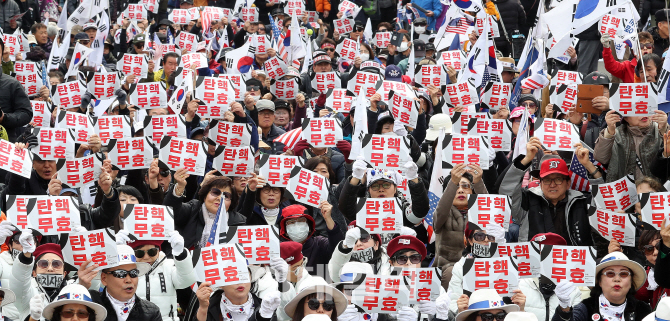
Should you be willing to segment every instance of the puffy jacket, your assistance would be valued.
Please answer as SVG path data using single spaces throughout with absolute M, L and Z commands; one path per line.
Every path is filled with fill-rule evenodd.
M 258 274 L 254 273 L 256 276 L 252 276 L 252 282 L 256 283 L 255 289 L 252 289 L 253 294 L 257 296 L 258 298 L 263 299 L 266 294 L 279 290 L 279 285 L 277 281 L 273 277 L 270 270 L 270 266 L 264 265 L 266 266 L 260 266 Z
M 0 2 L 0 18 L 2 18 L 0 25 L 5 33 L 10 34 L 16 29 L 10 28 L 9 22 L 11 17 L 21 13 L 19 5 L 13 0 L 4 0 Z M 17 28 L 21 28 L 22 21 L 23 20 L 19 19 L 15 22 L 17 22 Z M 7 106 L 3 104 L 2 106 Z
M 605 69 L 609 72 L 614 76 L 621 79 L 623 83 L 635 83 L 635 69 L 637 62 L 636 58 L 629 60 L 619 62 L 615 60 L 611 48 L 603 48 L 603 52 L 602 52 Z
M 458 309 L 457 302 L 458 298 L 463 294 L 463 268 L 466 258 L 467 257 L 462 257 L 459 261 L 455 263 L 452 270 L 452 274 L 447 290 L 448 293 L 451 293 L 451 299 L 449 307 L 450 311 L 454 313 L 458 313 Z
M 12 269 L 14 260 L 11 255 L 11 250 L 0 253 L 0 286 L 4 288 L 9 288 L 10 281 L 10 277 L 12 273 Z M 8 317 L 13 320 L 19 320 L 19 313 L 15 303 L 11 303 L 2 307 L 2 315 Z M 31 287 L 36 288 L 37 284 L 32 282 Z
M 146 300 L 144 300 L 135 295 L 135 303 L 131 309 L 127 318 L 127 321 L 161 321 L 162 319 L 159 307 L 155 304 Z M 92 296 L 98 298 L 96 303 L 98 303 L 104 306 L 108 313 L 104 321 L 118 321 L 118 318 L 114 308 L 107 296 L 106 288 L 99 296 Z
M 13 77 L 5 74 L 0 74 L 0 86 L 3 90 L 0 91 L 0 107 L 5 116 L 1 125 L 6 129 L 8 136 L 10 142 L 15 142 L 19 134 L 18 129 L 26 125 L 32 120 L 33 112 L 30 101 L 21 83 Z M 11 0 L 4 0 L 8 3 L 10 2 L 16 4 Z
M 538 321 L 548 321 L 552 319 L 556 309 L 559 305 L 559 301 L 556 295 L 553 293 L 547 302 L 544 296 L 540 291 L 539 286 L 539 282 L 537 278 L 530 278 L 528 279 L 523 279 L 519 280 L 519 288 L 526 297 L 524 311 L 534 313 L 537 317 Z M 581 301 L 581 291 L 575 286 L 575 290 L 570 294 L 572 306 L 577 306 Z
M 498 26 L 501 37 L 495 38 L 496 44 L 509 41 L 505 37 L 505 31 L 503 30 L 502 23 L 510 38 L 514 30 L 520 30 L 520 28 L 526 24 L 526 13 L 523 6 L 519 0 L 492 0 L 496 7 L 503 21 L 498 21 Z
M 520 225 L 519 242 L 525 242 L 537 234 L 551 232 L 561 235 L 567 235 L 566 241 L 571 245 L 578 245 L 582 246 L 593 245 L 593 240 L 587 210 L 591 198 L 580 192 L 573 190 L 567 190 L 567 203 L 564 210 L 567 231 L 557 231 L 554 227 L 551 217 L 554 207 L 544 197 L 540 186 L 529 189 L 521 187 L 523 177 L 529 166 L 523 166 L 520 161 L 525 156 L 521 155 L 515 159 L 508 169 L 501 183 L 499 190 L 499 194 L 511 195 L 512 201 L 512 217 L 515 222 Z
M 185 252 L 173 259 L 167 259 L 165 253 L 161 251 L 150 272 L 139 278 L 136 295 L 143 299 L 153 302 L 159 307 L 163 321 L 179 321 L 177 314 L 177 295 L 176 290 L 187 288 L 196 282 L 195 274 L 192 259 L 188 250 L 183 250 Z
M 331 10 L 331 4 L 329 0 L 316 0 L 315 3 L 316 11 L 320 13 L 323 13 Z

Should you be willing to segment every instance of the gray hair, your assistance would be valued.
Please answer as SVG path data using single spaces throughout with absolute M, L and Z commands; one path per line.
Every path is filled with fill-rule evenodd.
M 52 38 L 56 36 L 58 34 L 59 30 L 59 29 L 57 26 L 50 24 L 47 27 L 47 31 L 48 37 Z

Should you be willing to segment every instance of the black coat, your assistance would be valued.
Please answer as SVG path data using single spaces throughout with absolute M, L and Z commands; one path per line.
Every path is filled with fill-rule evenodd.
M 493 1 L 497 8 L 502 19 L 502 23 L 509 36 L 513 34 L 514 30 L 520 30 L 520 28 L 526 24 L 526 13 L 522 4 L 517 0 L 493 0 Z M 504 30 L 499 20 L 498 25 L 501 37 L 495 38 L 496 46 L 500 42 L 506 42 Z
M 592 296 L 584 300 L 568 312 L 564 312 L 559 305 L 551 321 L 561 321 L 565 320 L 578 321 L 605 320 L 599 312 L 599 298 Z M 650 306 L 645 302 L 637 300 L 634 296 L 629 295 L 626 301 L 626 305 L 622 321 L 641 321 L 646 316 L 652 312 Z M 599 318 L 596 319 L 594 314 L 598 314 Z
M 202 211 L 202 202 L 196 199 L 182 203 L 185 198 L 183 196 L 180 198 L 175 196 L 173 191 L 174 187 L 172 185 L 165 195 L 163 205 L 169 206 L 173 207 L 175 224 L 178 231 L 185 239 L 185 248 L 197 248 L 202 236 L 203 230 L 205 227 L 205 223 Z M 247 218 L 235 211 L 228 211 L 228 226 L 239 226 L 245 224 Z
M 656 262 L 655 271 L 667 271 L 670 266 L 670 249 L 661 241 L 659 252 Z M 670 288 L 670 273 L 654 273 L 655 280 L 661 288 Z
M 655 13 L 660 10 L 665 9 L 666 7 L 665 1 L 661 0 L 640 0 L 641 2 L 640 17 L 639 24 L 642 28 L 646 23 L 650 16 L 655 16 Z
M 654 45 L 653 52 L 654 53 L 661 57 L 665 50 L 669 48 L 670 44 L 670 40 L 669 38 L 665 38 L 665 39 L 660 36 L 658 32 L 658 27 L 653 27 L 648 30 L 648 31 L 652 36 L 654 41 Z
M 0 74 L 0 99 L 0 108 L 4 114 L 4 119 L 1 124 L 6 129 L 9 142 L 16 142 L 17 137 L 20 135 L 19 130 L 31 121 L 33 116 L 33 110 L 29 99 L 21 83 L 13 77 L 5 74 Z
M 135 303 L 129 313 L 127 321 L 162 321 L 162 318 L 159 307 L 153 303 L 142 299 L 135 295 Z M 100 294 L 98 303 L 104 306 L 107 311 L 107 315 L 104 321 L 117 321 L 118 319 L 115 309 L 108 298 L 105 289 L 102 294 Z

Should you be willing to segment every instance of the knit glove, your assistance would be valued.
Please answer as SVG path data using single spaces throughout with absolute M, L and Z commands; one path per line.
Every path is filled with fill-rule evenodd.
M 282 283 L 286 281 L 289 268 L 289 267 L 286 261 L 280 257 L 275 257 L 277 258 L 272 258 L 270 262 L 270 268 L 274 271 L 274 275 L 277 282 Z
M 78 233 L 87 232 L 87 229 L 84 227 L 80 225 L 79 225 L 72 227 L 72 232 L 74 233 Z
M 403 171 L 405 176 L 408 180 L 412 180 L 418 178 L 418 167 L 416 163 L 410 160 L 402 167 L 404 167 Z
M 571 293 L 576 289 L 575 284 L 569 281 L 564 280 L 559 282 L 554 291 L 559 301 L 560 306 L 563 308 L 567 308 L 572 306 L 571 298 L 570 297 Z
M 180 235 L 178 231 L 174 230 L 174 231 L 169 232 L 168 236 L 169 238 L 169 242 L 172 248 L 172 253 L 174 257 L 178 256 L 182 254 L 184 250 L 184 238 Z
M 126 105 L 127 95 L 126 91 L 121 88 L 119 88 L 114 92 L 116 96 L 120 106 L 125 105 Z
M 31 230 L 30 229 L 27 229 L 23 230 L 19 239 L 20 244 L 23 248 L 23 253 L 32 253 L 35 251 L 36 247 L 35 240 Z
M 44 309 L 46 304 L 45 305 L 44 299 L 41 293 L 38 293 L 33 296 L 30 300 L 30 316 L 35 320 L 40 320 Z
M 609 34 L 606 33 L 601 36 L 600 40 L 604 48 L 608 48 L 610 47 L 609 42 L 610 42 L 610 38 Z
M 397 316 L 398 314 L 397 320 L 400 321 L 416 321 L 418 318 L 418 314 L 413 308 L 406 306 L 404 306 L 399 310 Z
M 436 313 L 435 318 L 441 320 L 448 320 L 449 314 L 449 308 L 451 300 L 451 290 L 444 295 L 441 295 L 437 298 L 436 303 Z
M 116 244 L 119 245 L 125 245 L 128 243 L 134 242 L 130 239 L 129 235 L 130 233 L 126 230 L 121 229 L 116 235 Z
M 367 171 L 367 165 L 364 160 L 364 157 L 359 155 L 354 163 L 352 167 L 352 176 L 357 179 L 362 180 L 363 177 Z
M 423 314 L 431 315 L 435 315 L 437 311 L 436 306 L 436 302 L 432 301 L 420 301 L 418 304 L 419 312 Z
M 267 294 L 262 301 L 260 309 L 260 315 L 264 318 L 271 319 L 276 310 L 279 306 L 281 302 L 280 294 L 282 294 L 278 291 L 274 291 Z
M 353 249 L 356 243 L 361 237 L 361 231 L 359 227 L 353 227 L 347 231 L 345 235 L 344 244 L 346 248 Z

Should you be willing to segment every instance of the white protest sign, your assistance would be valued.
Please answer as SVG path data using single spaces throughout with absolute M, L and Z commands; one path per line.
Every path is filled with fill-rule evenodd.
M 656 193 L 644 193 L 640 194 L 641 220 L 657 230 L 661 230 L 662 223 L 666 219 L 670 219 L 670 212 L 666 210 L 670 205 L 670 192 L 658 192 Z
M 610 107 L 624 117 L 633 116 L 648 116 L 654 114 L 654 111 L 658 109 L 657 99 L 657 95 L 650 83 L 639 83 L 631 84 L 622 83 L 618 84 L 612 84 L 610 87 Z
M 316 148 L 323 148 L 327 147 L 329 148 L 336 147 L 337 143 L 338 142 L 343 139 L 342 125 L 339 119 L 331 118 L 313 118 L 311 119 L 305 118 L 302 123 L 302 135 L 303 139 L 306 139 L 309 144 Z
M 42 73 L 41 69 L 35 62 L 27 61 L 16 61 L 14 64 L 14 71 L 16 74 L 15 78 L 21 83 L 26 93 L 29 97 L 38 94 L 39 89 L 43 86 L 42 77 Z
M 252 126 L 252 124 L 246 123 L 234 123 L 222 121 L 214 119 L 210 123 L 209 127 L 208 138 L 210 139 L 218 145 L 234 147 L 250 146 Z
M 240 16 L 243 22 L 258 22 L 259 20 L 259 13 L 257 8 L 255 7 L 252 7 L 248 8 L 241 8 L 241 11 Z
M 617 213 L 605 210 L 599 209 L 595 207 L 589 207 L 589 221 L 592 227 L 598 231 L 601 236 L 607 240 L 615 239 L 623 246 L 635 247 L 635 238 L 636 228 L 635 223 L 636 219 L 630 214 L 624 213 Z
M 389 94 L 392 89 L 394 93 L 399 93 L 409 98 L 417 98 L 413 88 L 410 85 L 400 82 L 384 80 L 381 85 L 378 89 L 376 93 L 380 94 L 383 100 L 388 102 L 389 98 Z
M 275 56 L 265 61 L 264 65 L 267 76 L 271 79 L 278 80 L 287 75 L 287 65 L 283 61 L 278 58 L 278 56 Z
M 128 4 L 127 8 L 124 12 L 124 16 L 132 21 L 139 22 L 144 20 L 148 18 L 147 13 L 147 9 L 141 4 Z
M 364 71 L 358 71 L 355 76 L 355 78 L 348 81 L 347 88 L 350 91 L 356 96 L 360 95 L 365 94 L 366 98 L 372 97 L 376 92 L 378 86 L 376 85 L 384 78 L 377 73 L 368 72 Z
M 399 200 L 395 198 L 363 198 L 358 202 L 357 207 L 356 221 L 357 226 L 364 228 L 371 234 L 395 234 L 400 233 L 403 225 L 403 220 L 404 214 L 399 203 Z
M 201 248 L 195 268 L 196 280 L 203 282 L 210 282 L 212 287 L 220 287 L 224 286 L 250 282 L 250 278 L 248 270 L 247 262 L 240 244 L 220 244 Z
M 377 32 L 373 40 L 373 44 L 378 48 L 387 48 L 390 41 L 392 37 L 393 32 Z
M 511 95 L 512 86 L 513 85 L 499 82 L 488 82 L 484 87 L 484 92 L 481 98 L 481 108 L 487 108 L 491 110 L 498 110 L 502 107 L 508 107 L 510 94 Z
M 235 91 L 235 100 L 241 101 L 243 98 L 242 93 L 243 95 L 246 91 L 246 87 L 243 88 L 242 76 L 239 74 L 220 74 L 219 77 L 220 78 L 226 79 L 231 82 Z
M 99 266 L 98 271 L 110 267 L 116 266 L 119 261 L 116 243 L 114 240 L 113 230 L 109 229 L 100 229 L 96 230 L 88 231 L 68 235 L 66 246 L 63 247 L 62 252 L 65 262 L 75 267 L 77 267 L 85 263 L 85 261 L 90 260 Z
M 169 20 L 175 24 L 184 25 L 188 24 L 192 19 L 190 14 L 187 9 L 173 9 L 170 13 L 168 17 Z
M 59 235 L 63 233 L 71 233 L 73 228 L 81 225 L 80 213 L 79 208 L 79 203 L 75 197 L 61 196 L 38 196 L 34 198 L 28 199 L 26 209 L 28 227 L 35 229 L 43 235 Z
M 403 276 L 399 275 L 393 276 L 365 275 L 365 279 L 352 292 L 351 301 L 357 308 L 369 313 L 396 313 L 400 308 L 409 304 L 409 294 L 410 290 Z
M 60 106 L 61 108 L 66 109 L 73 108 L 81 106 L 81 96 L 85 94 L 86 90 L 86 86 L 83 82 L 75 80 L 57 85 L 55 93 L 53 93 L 53 103 Z
M 468 222 L 474 226 L 470 227 L 471 230 L 486 230 L 487 226 L 491 224 L 500 225 L 505 231 L 509 231 L 509 224 L 511 220 L 511 198 L 505 195 L 489 194 L 470 194 L 468 197 Z
M 298 166 L 295 166 L 291 172 L 290 178 L 287 187 L 287 191 L 289 191 L 295 200 L 300 203 L 314 207 L 318 207 L 322 201 L 327 201 L 330 187 L 330 182 L 324 176 Z
M 94 128 L 101 140 L 103 145 L 107 145 L 110 139 L 116 139 L 131 138 L 131 128 L 130 117 L 127 115 L 116 115 L 114 116 L 102 116 L 95 119 L 94 124 Z
M 446 79 L 447 75 L 442 66 L 436 65 L 423 65 L 415 76 L 415 83 L 421 85 L 426 88 L 430 85 L 434 86 L 439 87 L 446 84 Z
M 120 80 L 116 72 L 96 72 L 94 75 L 92 80 L 88 83 L 87 87 L 88 91 L 92 94 L 95 99 L 105 100 L 108 99 L 112 99 L 116 97 L 115 92 L 120 86 Z
M 502 257 L 509 256 L 513 256 L 517 267 L 520 279 L 527 278 L 538 278 L 540 275 L 541 265 L 540 244 L 533 242 L 520 242 L 516 243 L 507 243 L 503 244 L 497 243 L 492 243 L 490 247 L 497 246 L 497 251 L 492 255 Z
M 250 146 L 234 147 L 218 146 L 215 152 L 212 168 L 217 170 L 225 176 L 250 177 L 254 169 L 254 152 Z
M 389 106 L 395 120 L 400 122 L 412 128 L 416 128 L 419 114 L 420 101 L 409 98 L 405 96 L 400 93 L 395 93 L 390 99 Z
M 342 113 L 350 113 L 354 97 L 347 96 L 347 89 L 331 89 L 326 92 L 326 101 L 325 106 L 330 108 L 334 111 Z
M 598 30 L 602 35 L 607 34 L 613 39 L 619 31 L 619 29 L 622 29 L 622 19 L 618 17 L 609 14 L 605 14 L 598 22 Z
M 151 138 L 155 144 L 159 144 L 161 141 L 163 136 L 180 137 L 186 137 L 186 128 L 184 115 L 158 115 L 156 116 L 147 116 L 144 120 L 144 135 Z
M 475 104 L 480 102 L 475 88 L 467 82 L 462 83 L 452 84 L 446 85 L 445 96 L 449 96 L 446 100 L 448 107 L 454 107 L 458 105 L 466 106 Z
M 127 231 L 131 234 L 131 238 L 135 238 L 138 240 L 168 240 L 168 234 L 175 230 L 174 221 L 174 215 L 172 207 L 168 206 L 143 204 L 127 204 L 124 209 L 124 225 L 123 229 Z
M 488 141 L 492 149 L 496 151 L 511 151 L 512 131 L 512 127 L 510 121 L 503 119 L 497 119 L 473 117 L 469 119 L 467 135 L 478 135 L 488 137 Z
M 287 187 L 293 168 L 297 165 L 301 168 L 304 164 L 303 157 L 293 156 L 262 154 L 258 162 L 259 170 L 259 174 L 266 178 L 268 185 L 275 187 Z
M 336 52 L 343 58 L 353 61 L 355 57 L 359 56 L 359 46 L 357 42 L 349 38 L 345 38 L 337 47 Z M 351 20 L 349 19 L 343 19 L 346 20 Z
M 78 188 L 95 183 L 101 173 L 103 158 L 103 153 L 96 153 L 88 156 L 67 160 L 61 159 L 57 161 L 56 166 L 58 173 L 58 177 L 62 182 L 62 186 L 65 188 Z
M 197 113 L 200 117 L 213 118 L 223 118 L 225 112 L 229 109 L 229 105 L 234 102 L 235 96 L 235 92 L 232 83 L 224 78 L 214 77 L 197 77 L 195 91 L 195 98 L 200 100 L 203 104 L 199 105 Z
M 17 175 L 27 178 L 31 178 L 33 158 L 33 154 L 25 149 L 19 150 L 16 149 L 15 145 L 5 140 L 0 140 L 0 168 Z
M 296 79 L 290 79 L 288 80 L 276 80 L 271 82 L 271 91 L 274 96 L 278 99 L 291 100 L 295 99 L 299 92 L 299 86 Z
M 449 51 L 445 51 L 441 53 L 436 64 L 445 66 L 443 68 L 451 67 L 455 69 L 456 71 L 460 71 L 464 64 L 464 60 L 465 58 L 460 50 L 453 50 Z
M 153 151 L 152 144 L 149 137 L 144 136 L 143 137 L 116 139 L 110 139 L 108 145 L 108 157 L 111 161 L 113 166 L 120 170 L 127 170 L 149 168 L 151 163 L 153 160 Z
M 569 246 L 543 245 L 541 251 L 541 274 L 549 279 L 556 284 L 564 280 L 572 282 L 578 286 L 594 286 L 596 277 L 595 272 L 595 260 L 596 254 L 594 248 L 589 246 Z
M 56 128 L 68 129 L 74 142 L 77 144 L 85 144 L 88 142 L 88 138 L 95 133 L 95 129 L 86 114 L 84 114 L 60 110 L 57 116 L 56 123 Z
M 443 157 L 443 161 L 446 162 L 452 166 L 463 163 L 472 163 L 477 164 L 484 170 L 489 169 L 488 143 L 487 142 L 488 138 L 481 136 L 457 135 L 447 135 L 444 140 L 442 149 Z
M 410 146 L 408 137 L 370 134 L 366 134 L 361 141 L 361 153 L 369 167 L 390 169 L 395 170 L 402 170 L 402 168 L 411 158 L 409 154 Z
M 117 61 L 117 69 L 122 71 L 126 76 L 133 75 L 137 76 L 136 83 L 140 79 L 146 78 L 148 74 L 148 59 L 146 55 L 142 54 L 132 54 L 126 53 L 121 60 Z
M 634 180 L 631 176 L 626 176 L 614 181 L 606 184 L 592 185 L 592 192 L 595 203 L 598 208 L 614 212 L 619 211 L 625 211 L 638 202 L 638 197 Z
M 534 124 L 535 128 L 534 133 L 534 137 L 538 137 L 540 140 L 542 145 L 551 151 L 574 151 L 574 144 L 580 142 L 579 130 L 571 123 L 554 119 L 545 118 L 541 118 L 536 120 Z
M 409 302 L 411 304 L 417 304 L 423 301 L 435 301 L 440 296 L 440 292 L 442 275 L 442 270 L 439 268 L 432 267 L 434 268 L 404 268 L 402 271 L 405 281 L 409 286 L 410 291 Z
M 561 84 L 556 86 L 555 97 L 555 106 L 559 107 L 561 112 L 567 114 L 569 110 L 572 106 L 577 104 L 578 84 Z
M 31 151 L 42 160 L 73 159 L 75 154 L 75 144 L 73 139 L 69 138 L 69 134 L 67 129 L 57 128 L 35 128 L 32 133 L 38 138 L 38 146 L 31 147 Z
M 325 93 L 328 89 L 341 88 L 341 80 L 339 76 L 334 70 L 330 72 L 317 72 L 312 75 L 312 79 L 311 81 L 313 90 L 315 90 L 320 93 Z
M 251 225 L 249 226 L 230 226 L 227 231 L 226 236 L 222 243 L 229 244 L 238 244 L 242 249 L 247 260 L 248 264 L 269 264 L 271 259 L 280 257 L 280 247 L 279 232 L 276 226 L 260 225 Z
M 518 272 L 518 268 L 515 261 L 510 257 L 500 257 L 496 258 L 482 258 L 466 259 L 463 268 L 463 287 L 464 293 L 471 293 L 480 289 L 495 289 L 501 297 L 510 297 L 514 295 L 512 291 L 518 289 L 519 277 Z
M 288 0 L 286 5 L 284 8 L 284 12 L 288 14 L 288 16 L 294 16 L 301 17 L 303 13 L 305 10 L 305 6 L 302 0 Z
M 145 83 L 131 84 L 129 92 L 129 103 L 141 108 L 144 109 L 167 108 L 167 95 L 165 85 L 163 82 L 149 82 Z
M 162 137 L 159 150 L 159 167 L 173 170 L 177 170 L 181 168 L 186 168 L 189 174 L 199 176 L 204 176 L 208 148 L 204 142 L 182 138 L 177 138 L 166 135 Z
M 31 104 L 33 111 L 33 117 L 31 121 L 33 127 L 37 128 L 41 128 L 45 127 L 47 128 L 51 127 L 51 123 L 52 109 L 53 107 L 51 103 L 44 101 L 39 101 L 31 100 Z

